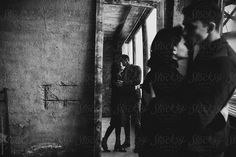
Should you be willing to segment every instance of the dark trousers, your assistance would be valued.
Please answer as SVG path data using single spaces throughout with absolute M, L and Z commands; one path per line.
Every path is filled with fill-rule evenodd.
M 122 119 L 122 123 L 124 127 L 125 133 L 125 143 L 130 144 L 130 129 L 132 123 L 133 128 L 134 126 L 135 132 L 135 146 L 138 146 L 139 140 L 139 132 L 141 124 L 140 119 L 141 115 L 140 111 L 141 107 L 140 109 L 141 103 L 139 99 L 138 101 L 131 103 L 133 104 L 124 103 L 122 109 L 123 107 Z

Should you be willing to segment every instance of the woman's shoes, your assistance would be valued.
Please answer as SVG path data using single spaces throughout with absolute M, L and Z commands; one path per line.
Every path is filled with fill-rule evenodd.
M 104 152 L 111 152 L 108 148 L 107 144 L 107 140 L 103 138 L 102 141 L 102 143 L 101 144 Z
M 126 142 L 125 141 L 122 145 L 123 148 L 127 148 L 130 147 L 130 143 Z
M 120 145 L 115 145 L 114 150 L 114 152 L 126 152 L 125 148 L 124 148 Z

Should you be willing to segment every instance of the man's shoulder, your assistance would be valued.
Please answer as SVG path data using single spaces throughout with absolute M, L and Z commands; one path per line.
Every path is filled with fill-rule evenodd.
M 223 38 L 219 41 L 221 42 L 215 43 L 214 47 L 215 45 L 216 49 L 215 49 L 216 51 L 214 56 L 212 57 L 232 57 L 236 59 L 236 54 L 234 50 L 232 48 L 224 38 Z
M 132 64 L 131 63 L 130 68 L 131 68 L 135 70 L 141 70 L 140 66 Z

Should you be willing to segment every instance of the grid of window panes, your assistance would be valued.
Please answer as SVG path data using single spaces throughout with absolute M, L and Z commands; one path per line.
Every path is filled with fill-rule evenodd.
M 229 101 L 228 100 L 228 105 L 229 115 L 236 117 L 236 90 L 233 95 Z M 231 19 L 229 19 L 227 23 L 224 25 L 223 29 L 223 33 L 236 32 L 236 21 L 235 21 Z M 235 51 L 236 53 L 236 39 L 235 37 L 233 38 L 227 38 L 227 40 L 230 45 Z M 232 12 L 236 7 L 236 5 L 229 5 L 225 7 L 225 12 L 229 14 L 233 13 Z M 231 16 L 236 16 L 236 12 Z M 225 16 L 224 21 L 225 21 L 227 16 Z
M 144 77 L 143 72 L 144 68 L 143 57 L 143 40 L 142 29 L 141 26 L 134 36 L 135 42 L 137 44 L 133 45 L 133 43 L 131 39 L 128 43 L 124 43 L 122 47 L 122 54 L 124 54 L 128 55 L 130 59 L 130 63 L 132 64 L 134 63 L 133 59 L 134 55 L 133 48 L 134 45 L 136 50 L 135 61 L 136 61 L 135 64 L 139 66 L 141 66 L 140 67 L 142 71 L 142 82 Z M 150 57 L 150 50 L 152 42 L 157 32 L 157 13 L 156 9 L 153 9 L 149 16 L 147 18 L 145 22 L 146 22 L 147 30 L 147 35 L 148 53 L 148 60 Z

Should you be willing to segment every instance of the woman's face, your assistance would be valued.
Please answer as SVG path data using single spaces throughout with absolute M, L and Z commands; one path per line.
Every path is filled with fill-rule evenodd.
M 188 50 L 186 45 L 185 42 L 184 38 L 182 36 L 181 40 L 178 45 L 174 47 L 174 53 L 176 56 L 185 58 L 188 57 Z

